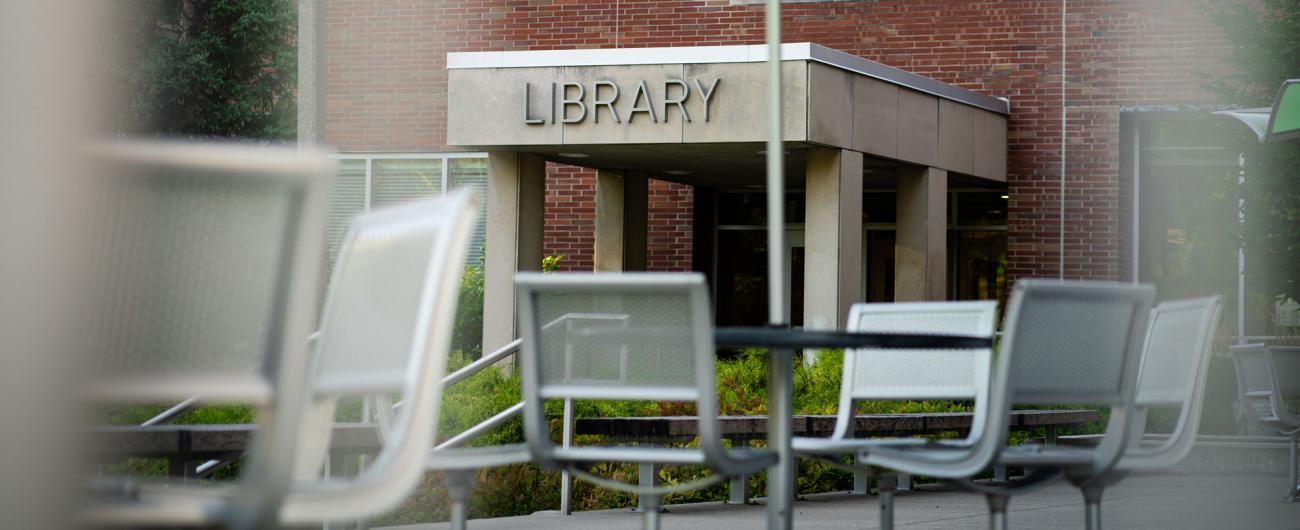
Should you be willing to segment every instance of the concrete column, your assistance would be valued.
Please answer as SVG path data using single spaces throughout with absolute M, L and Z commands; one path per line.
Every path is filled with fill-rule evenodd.
M 594 272 L 642 271 L 646 269 L 648 209 L 648 179 L 644 176 L 614 171 L 597 171 L 596 194 L 596 212 L 593 265 Z
M 806 194 L 804 300 L 804 326 L 813 329 L 836 329 L 845 327 L 849 307 L 861 297 L 862 191 L 863 154 L 855 151 L 815 147 L 809 150 L 806 166 Z
M 490 352 L 508 343 L 517 337 L 515 288 L 513 284 L 515 271 L 540 271 L 542 257 L 545 168 L 545 161 L 540 155 L 512 152 L 489 153 L 485 247 L 483 351 Z
M 895 301 L 941 301 L 946 299 L 946 271 L 947 171 L 929 167 L 906 166 L 900 169 L 897 185 L 897 209 Z

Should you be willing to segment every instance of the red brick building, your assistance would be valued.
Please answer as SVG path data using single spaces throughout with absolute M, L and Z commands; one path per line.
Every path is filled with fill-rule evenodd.
M 1223 71 L 1229 45 L 1200 3 L 1187 0 L 1025 0 L 1001 1 L 902 0 L 797 1 L 783 4 L 783 41 L 813 43 L 1009 101 L 1006 173 L 1005 205 L 993 205 L 980 215 L 1003 216 L 987 225 L 1006 236 L 992 239 L 1005 255 L 989 257 L 999 279 L 997 288 L 966 288 L 958 278 L 949 287 L 949 298 L 997 295 L 1014 279 L 1034 276 L 1120 280 L 1149 276 L 1146 267 L 1161 259 L 1168 206 L 1157 202 L 1183 157 L 1167 154 L 1185 149 L 1205 167 L 1220 168 L 1224 163 L 1204 139 L 1179 136 L 1180 123 L 1201 118 L 1206 109 L 1225 105 L 1203 89 L 1207 75 Z M 419 193 L 396 154 L 437 169 L 440 181 L 425 186 L 474 185 L 473 158 L 442 158 L 440 154 L 459 150 L 447 147 L 448 52 L 706 46 L 763 43 L 763 5 L 755 0 L 650 1 L 514 1 L 332 0 L 324 3 L 321 58 L 326 142 L 353 159 L 343 169 L 368 176 L 369 187 L 351 198 L 350 209 L 379 202 L 385 194 Z M 592 270 L 595 171 L 551 163 L 547 168 L 544 254 L 563 254 L 562 270 Z M 691 186 L 651 180 L 646 268 L 654 271 L 701 268 L 702 238 L 716 247 L 717 233 L 700 234 L 696 218 L 708 207 Z M 390 168 L 390 189 L 378 189 L 378 165 Z M 1167 151 L 1143 151 L 1145 144 Z

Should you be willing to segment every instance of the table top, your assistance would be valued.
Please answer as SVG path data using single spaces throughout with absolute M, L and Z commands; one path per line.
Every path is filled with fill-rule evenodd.
M 814 348 L 878 348 L 901 349 L 973 349 L 992 348 L 993 338 L 959 335 L 931 334 L 868 333 L 825 330 L 808 330 L 793 328 L 759 327 L 729 327 L 715 329 L 714 342 L 721 347 L 759 347 L 789 349 Z

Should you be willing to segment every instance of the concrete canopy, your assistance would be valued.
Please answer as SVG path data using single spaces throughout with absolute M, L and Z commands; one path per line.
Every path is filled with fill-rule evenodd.
M 536 153 L 552 161 L 614 171 L 637 171 L 659 179 L 698 185 L 727 187 L 762 183 L 764 127 L 762 103 L 764 46 L 714 46 L 704 47 L 448 53 L 448 145 L 482 150 Z M 997 182 L 1005 182 L 1008 102 L 811 43 L 783 44 L 784 134 L 791 152 L 786 167 L 793 184 L 802 181 L 807 145 L 853 150 L 877 159 L 935 168 Z
M 764 186 L 766 123 L 764 100 L 766 47 L 762 46 L 453 53 L 448 55 L 448 145 L 489 151 L 484 313 L 513 316 L 517 304 L 512 287 L 515 271 L 537 269 L 542 257 L 545 166 L 546 160 L 597 169 L 593 269 L 604 273 L 645 269 L 647 177 L 718 189 Z M 898 211 L 894 295 L 897 300 L 942 300 L 946 295 L 946 200 L 950 180 L 997 187 L 1006 182 L 1007 102 L 813 44 L 782 45 L 783 130 L 786 184 L 805 191 L 803 325 L 821 329 L 843 326 L 852 303 L 861 299 L 863 183 L 879 179 L 897 186 Z M 493 317 L 484 320 L 484 352 L 501 347 L 517 335 L 513 318 Z

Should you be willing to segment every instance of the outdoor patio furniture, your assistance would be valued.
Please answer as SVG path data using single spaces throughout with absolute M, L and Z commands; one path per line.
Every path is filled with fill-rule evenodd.
M 973 447 L 982 436 L 988 412 L 988 385 L 992 364 L 992 352 L 990 347 L 970 349 L 903 350 L 891 349 L 850 349 L 845 351 L 839 404 L 833 432 L 829 438 L 795 437 L 792 444 L 797 455 L 814 457 L 840 467 L 854 469 L 842 463 L 841 456 L 861 454 L 879 446 L 914 446 L 932 443 L 930 439 L 914 437 L 854 438 L 855 404 L 863 400 L 892 400 L 899 401 L 936 399 L 969 400 L 974 402 L 974 414 L 966 438 L 950 442 Z M 855 332 L 877 332 L 955 334 L 992 338 L 996 330 L 997 302 L 936 302 L 881 304 L 854 304 L 850 310 L 848 330 Z M 885 478 L 879 487 L 882 528 L 892 528 L 892 484 Z M 865 470 L 869 466 L 854 466 Z
M 294 480 L 278 515 L 278 523 L 294 525 L 354 519 L 379 514 L 404 500 L 421 477 L 436 426 L 460 276 L 473 223 L 473 206 L 469 193 L 457 192 L 445 197 L 422 200 L 362 215 L 354 221 L 335 266 L 315 343 L 316 354 L 307 391 L 309 409 L 292 423 L 302 434 L 296 447 L 280 456 L 292 462 Z M 319 478 L 331 440 L 339 398 L 372 393 L 400 393 L 406 404 L 394 416 L 376 457 L 357 477 L 348 479 Z M 238 495 L 238 487 L 212 489 L 197 497 L 189 487 L 154 488 L 142 485 L 136 496 L 201 514 L 221 499 Z M 122 522 L 130 521 L 131 511 L 108 510 L 103 513 Z
M 1143 331 L 1155 293 L 1152 287 L 1113 283 L 1021 280 L 1016 283 L 1008 308 L 1003 336 L 988 399 L 989 406 L 981 436 L 971 444 L 936 443 L 923 445 L 874 447 L 860 455 L 859 462 L 903 472 L 940 478 L 984 494 L 990 506 L 990 527 L 1001 530 L 1007 527 L 1006 508 L 1009 497 L 1019 489 L 1065 474 L 1100 474 L 1114 465 L 1128 442 Z M 1081 404 L 1111 406 L 1105 437 L 1096 448 L 1007 446 L 1007 414 L 1012 404 Z M 1029 477 L 1005 487 L 970 481 L 992 464 L 1022 467 L 1031 471 Z
M 210 402 L 252 403 L 260 407 L 260 433 L 252 443 L 242 475 L 230 495 L 211 496 L 208 489 L 168 484 L 175 493 L 165 500 L 144 494 L 145 486 L 126 481 L 99 481 L 89 494 L 91 504 L 82 515 L 94 524 L 160 525 L 205 524 L 241 528 L 267 526 L 274 521 L 291 480 L 293 450 L 301 438 L 297 419 L 303 414 L 308 354 L 305 338 L 310 333 L 319 285 L 318 257 L 322 255 L 327 183 L 333 165 L 324 157 L 292 149 L 148 142 L 101 144 L 92 155 L 107 177 L 85 184 L 99 192 L 92 211 L 95 261 L 89 265 L 95 289 L 86 298 L 95 323 L 83 333 L 95 349 L 87 365 L 86 400 L 95 405 L 107 403 L 178 401 L 200 393 Z
M 726 449 L 718 428 L 714 346 L 706 283 L 700 274 L 547 275 L 522 273 L 517 276 L 520 326 L 523 340 L 524 424 L 527 444 L 535 462 L 547 468 L 565 470 L 596 485 L 639 495 L 643 500 L 644 528 L 658 528 L 660 499 L 663 495 L 709 486 L 733 475 L 749 474 L 774 464 L 776 455 L 765 451 Z M 699 415 L 700 439 L 698 448 L 662 448 L 614 446 L 558 446 L 552 442 L 545 403 L 548 399 L 681 401 L 695 403 Z M 593 474 L 586 467 L 594 462 L 622 462 L 701 465 L 714 472 L 706 479 L 665 487 L 640 487 Z M 615 315 L 620 318 L 574 320 L 572 325 L 544 327 L 551 322 L 571 316 Z
M 1230 347 L 1237 374 L 1238 388 L 1238 403 L 1246 420 L 1257 422 L 1288 437 L 1289 456 L 1288 465 L 1289 484 L 1285 499 L 1289 502 L 1295 502 L 1300 495 L 1300 486 L 1297 482 L 1297 444 L 1300 440 L 1300 413 L 1293 412 L 1287 401 L 1300 398 L 1300 347 L 1281 347 L 1252 344 Z
M 1222 300 L 1215 296 L 1188 300 L 1161 303 L 1151 312 L 1135 401 L 1133 444 L 1125 451 L 1114 469 L 1121 472 L 1155 471 L 1168 468 L 1183 460 L 1192 450 L 1199 429 L 1213 339 L 1217 329 L 1222 309 Z M 1154 408 L 1179 406 L 1179 413 L 1173 430 L 1159 445 L 1146 447 L 1139 445 L 1145 435 L 1147 414 Z
M 1086 468 L 1076 468 L 1067 473 L 1069 480 L 1083 491 L 1087 510 L 1086 521 L 1089 529 L 1101 528 L 1100 502 L 1105 486 L 1120 480 L 1125 473 L 1162 470 L 1177 464 L 1191 452 L 1199 427 L 1211 346 L 1222 307 L 1218 296 L 1188 300 L 1165 302 L 1151 310 L 1143 350 L 1132 418 L 1132 430 L 1130 442 L 1113 468 L 1092 473 Z M 1180 407 L 1178 418 L 1173 432 L 1158 445 L 1146 448 L 1141 445 L 1146 427 L 1148 413 L 1153 407 Z
M 297 482 L 280 518 L 287 524 L 333 521 L 377 515 L 397 505 L 408 496 L 421 478 L 436 430 L 462 270 L 474 224 L 474 207 L 471 193 L 458 190 L 440 198 L 425 199 L 364 214 L 355 220 L 336 264 L 322 320 L 317 360 L 311 387 L 313 406 L 303 425 L 314 445 L 300 449 Z M 317 480 L 326 454 L 338 398 L 375 393 L 400 394 L 404 404 L 386 427 L 381 450 L 355 479 Z
M 794 350 L 807 348 L 822 349 L 831 348 L 950 349 L 987 349 L 994 343 L 990 337 L 976 337 L 948 334 L 904 333 L 873 333 L 794 329 L 773 326 L 764 328 L 748 327 L 719 328 L 714 334 L 715 341 L 719 346 L 767 348 L 768 358 L 768 403 L 767 448 L 778 454 L 778 462 L 768 477 L 769 528 L 785 528 L 790 526 L 790 516 L 793 503 L 796 466 L 792 448 L 792 439 L 794 430 L 792 408 L 793 370 L 791 362 Z

